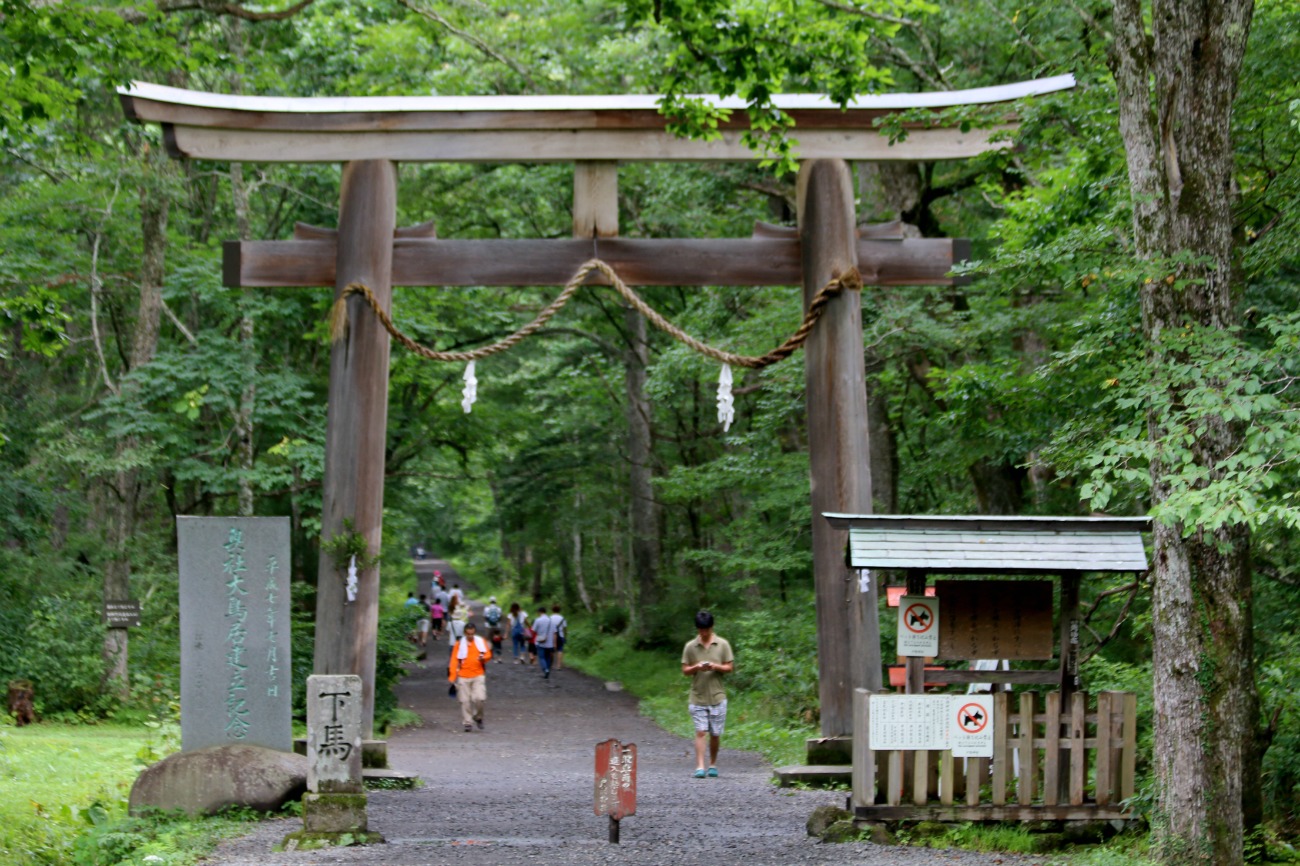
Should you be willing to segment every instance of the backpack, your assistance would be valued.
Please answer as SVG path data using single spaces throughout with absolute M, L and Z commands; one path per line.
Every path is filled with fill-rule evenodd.
M 501 615 L 501 611 L 499 607 L 491 606 L 485 610 L 485 619 L 488 624 L 495 627 L 500 621 Z

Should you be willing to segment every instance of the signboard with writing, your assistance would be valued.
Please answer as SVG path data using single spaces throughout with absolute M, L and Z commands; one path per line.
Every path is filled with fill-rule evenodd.
M 141 623 L 141 606 L 138 600 L 112 600 L 104 602 L 104 621 L 109 628 L 139 627 Z
M 898 622 L 897 651 L 899 655 L 913 657 L 933 657 L 937 655 L 939 644 L 939 598 L 920 596 L 902 596 L 900 600 Z
M 898 749 L 917 750 L 946 749 L 948 741 L 949 709 L 949 695 L 872 695 L 869 699 L 869 747 L 874 750 L 891 750 Z
M 989 695 L 871 695 L 868 704 L 869 748 L 873 750 L 952 750 L 954 757 L 993 757 L 993 698 Z
M 362 701 L 362 679 L 355 675 L 312 675 L 308 677 L 306 695 L 307 723 L 308 790 L 317 793 L 359 793 L 363 791 L 361 719 Z
M 944 600 L 944 624 L 935 656 L 942 659 L 959 660 L 983 659 L 1048 660 L 1054 657 L 1053 588 L 1051 580 L 936 580 L 937 595 Z
M 595 815 L 607 815 L 615 821 L 636 813 L 636 744 L 621 744 L 613 738 L 597 744 L 595 759 Z
M 182 750 L 191 751 L 213 745 L 250 744 L 285 751 L 292 749 L 289 593 L 290 525 L 289 518 L 231 518 L 177 517 L 180 582 L 181 680 Z

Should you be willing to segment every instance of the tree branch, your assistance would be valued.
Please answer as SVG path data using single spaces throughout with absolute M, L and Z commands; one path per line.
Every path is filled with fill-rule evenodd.
M 233 2 L 222 2 L 222 0 L 161 0 L 155 5 L 160 12 L 169 13 L 184 11 L 203 11 L 219 15 L 225 15 L 253 22 L 274 21 L 286 20 L 312 5 L 316 0 L 302 0 L 283 10 L 270 12 L 257 12 Z
M 419 6 L 412 0 L 398 0 L 401 4 L 417 14 L 434 22 L 489 57 L 505 65 L 523 78 L 529 89 L 535 91 L 539 89 L 531 74 L 520 64 L 496 50 L 479 38 L 457 27 L 434 10 Z

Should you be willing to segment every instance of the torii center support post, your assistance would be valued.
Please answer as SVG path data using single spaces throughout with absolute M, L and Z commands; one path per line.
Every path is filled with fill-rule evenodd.
M 805 344 L 806 402 L 810 455 L 813 557 L 817 621 L 821 732 L 824 737 L 851 737 L 853 721 L 852 697 L 855 689 L 881 690 L 881 670 L 875 581 L 864 594 L 844 555 L 847 532 L 833 529 L 820 515 L 827 512 L 868 514 L 872 506 L 860 293 L 846 290 L 832 299 Z M 851 171 L 843 159 L 805 161 L 798 176 L 798 212 L 805 308 L 825 283 L 857 266 L 855 217 Z
M 328 402 L 322 510 L 322 542 L 344 532 L 345 519 L 364 538 L 371 556 L 377 556 L 381 546 L 390 345 L 390 336 L 356 293 L 347 300 L 349 327 L 346 337 L 332 344 Z M 393 240 L 396 223 L 396 166 L 386 159 L 348 162 L 343 168 L 336 253 L 335 299 L 352 281 L 367 284 L 385 309 L 391 309 Z M 345 563 L 342 569 L 323 548 L 319 561 L 314 664 L 315 674 L 356 674 L 363 680 L 362 737 L 373 738 L 379 577 L 378 566 L 359 563 L 356 598 L 348 600 Z

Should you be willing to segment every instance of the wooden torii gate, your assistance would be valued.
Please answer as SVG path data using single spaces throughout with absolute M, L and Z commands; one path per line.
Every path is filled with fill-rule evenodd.
M 225 247 L 224 283 L 233 287 L 335 286 L 336 298 L 353 281 L 368 285 L 385 309 L 391 309 L 392 286 L 562 285 L 593 252 L 593 238 L 599 238 L 599 253 L 629 285 L 802 285 L 805 306 L 824 283 L 857 267 L 866 286 L 949 285 L 947 274 L 968 248 L 961 240 L 858 236 L 849 161 L 927 161 L 965 158 L 1006 145 L 991 138 L 1015 124 L 969 130 L 913 122 L 905 139 L 892 144 L 874 128 L 882 116 L 911 109 L 999 103 L 1074 87 L 1072 75 L 997 87 L 961 91 L 864 97 L 841 109 L 819 94 L 778 96 L 775 103 L 793 117 L 803 163 L 798 178 L 798 230 L 766 230 L 744 239 L 618 239 L 617 165 L 625 161 L 744 161 L 758 157 L 743 144 L 743 102 L 717 100 L 737 113 L 712 142 L 674 138 L 657 109 L 657 96 L 515 96 L 308 98 L 223 95 L 138 83 L 119 91 L 126 116 L 138 122 L 159 122 L 172 156 L 232 161 L 344 163 L 337 232 L 300 228 L 292 240 L 232 242 Z M 436 238 L 429 226 L 396 226 L 396 163 L 400 161 L 493 162 L 575 162 L 574 240 L 461 240 Z M 358 296 L 352 296 L 348 337 L 332 347 L 321 537 L 333 537 L 348 519 L 373 550 L 380 548 L 390 337 Z M 870 513 L 871 499 L 860 300 L 849 291 L 833 297 L 805 345 L 812 513 Z M 854 688 L 881 688 L 876 588 L 862 594 L 844 559 L 844 532 L 813 521 L 822 734 L 845 739 L 852 733 Z M 378 567 L 362 570 L 356 602 L 347 603 L 343 581 L 323 579 L 336 567 L 321 553 L 314 668 L 319 674 L 359 674 L 365 683 L 364 736 L 372 737 L 378 592 Z

